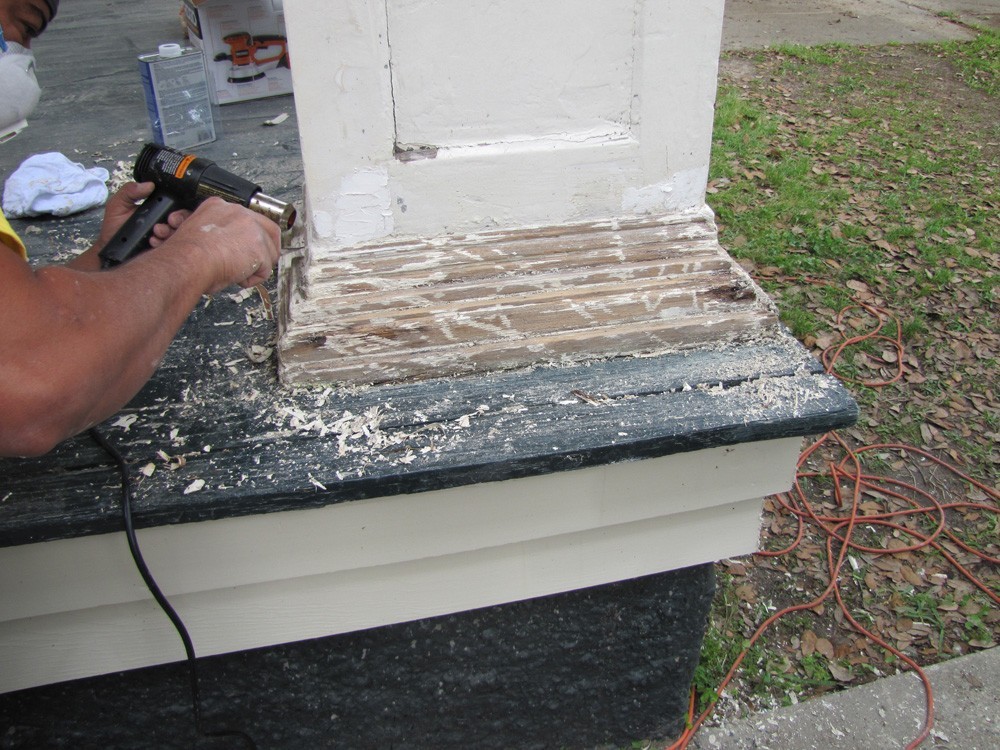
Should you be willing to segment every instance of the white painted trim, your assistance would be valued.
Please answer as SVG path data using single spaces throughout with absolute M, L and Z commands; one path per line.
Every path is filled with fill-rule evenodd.
M 142 530 L 139 541 L 152 571 L 189 628 L 200 656 L 352 631 L 586 587 L 753 552 L 758 541 L 760 497 L 790 488 L 801 440 L 788 438 L 426 493 L 339 504 L 324 508 Z M 0 692 L 183 658 L 177 636 L 143 588 L 120 533 L 0 549 Z
M 388 170 L 391 217 L 384 216 L 381 183 L 369 198 L 381 208 L 365 228 L 381 228 L 385 236 L 434 236 L 496 228 L 556 225 L 567 222 L 700 209 L 705 199 L 724 1 L 635 0 L 633 59 L 620 62 L 628 69 L 628 121 L 599 128 L 585 118 L 580 131 L 568 126 L 565 133 L 510 131 L 501 141 L 429 144 L 427 158 L 401 161 L 393 154 L 396 140 L 390 22 L 386 3 L 357 0 L 288 0 L 284 9 L 290 46 L 299 52 L 292 70 L 307 191 L 305 205 L 310 253 L 321 257 L 353 244 L 354 234 L 330 231 L 339 224 L 345 183 L 373 168 Z M 450 94 L 444 82 L 427 106 L 446 105 Z M 512 45 L 511 54 L 530 56 L 539 50 L 518 47 L 519 40 L 504 40 Z

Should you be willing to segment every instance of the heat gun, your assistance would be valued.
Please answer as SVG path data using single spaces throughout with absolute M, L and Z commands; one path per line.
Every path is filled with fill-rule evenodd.
M 203 201 L 212 196 L 218 196 L 229 202 L 240 204 L 270 219 L 279 225 L 283 231 L 292 228 L 296 219 L 296 210 L 292 205 L 262 193 L 260 187 L 223 169 L 210 160 L 153 144 L 146 144 L 135 161 L 133 173 L 136 182 L 153 182 L 156 187 L 99 253 L 104 268 L 112 267 L 149 248 L 149 240 L 156 224 L 165 222 L 171 212 L 181 209 L 193 210 Z

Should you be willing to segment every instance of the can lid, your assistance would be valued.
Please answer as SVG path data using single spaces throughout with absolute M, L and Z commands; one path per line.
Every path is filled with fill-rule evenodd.
M 158 46 L 158 54 L 162 57 L 173 57 L 180 56 L 182 51 L 180 44 L 174 43 L 165 43 Z

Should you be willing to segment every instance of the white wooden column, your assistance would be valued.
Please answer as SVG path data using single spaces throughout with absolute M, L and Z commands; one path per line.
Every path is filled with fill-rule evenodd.
M 617 345 L 582 344 L 577 353 L 562 340 L 554 346 L 504 320 L 476 320 L 468 332 L 454 332 L 472 307 L 478 312 L 507 305 L 511 286 L 498 288 L 495 281 L 527 278 L 514 266 L 490 276 L 481 269 L 493 250 L 509 239 L 515 249 L 492 253 L 518 257 L 522 242 L 537 238 L 539 229 L 603 230 L 608 247 L 602 271 L 630 263 L 630 248 L 650 240 L 622 230 L 620 222 L 691 216 L 705 224 L 714 241 L 714 226 L 704 204 L 724 0 L 284 0 L 306 181 L 306 250 L 283 270 L 280 360 L 285 380 L 346 380 L 360 383 L 453 374 L 443 365 L 428 369 L 429 349 L 450 336 L 457 349 L 488 337 L 495 350 L 512 341 L 532 338 L 533 357 L 507 355 L 461 362 L 456 372 L 533 363 L 557 355 L 576 359 L 622 354 Z M 571 291 L 598 283 L 594 275 L 579 277 L 580 265 L 595 266 L 574 256 L 530 282 L 533 304 L 556 295 L 553 335 L 573 335 L 583 325 L 560 314 L 578 302 Z M 398 311 L 410 304 L 406 319 L 388 318 L 370 328 L 342 322 L 352 312 L 374 317 L 363 304 L 378 294 L 404 290 L 383 307 Z M 337 364 L 356 352 L 384 353 L 396 366 L 343 372 Z M 587 326 L 646 327 L 650 318 L 620 309 L 588 322 Z M 595 310 L 629 289 L 589 289 L 578 293 Z M 650 302 L 662 290 L 644 289 L 646 296 L 629 301 L 650 308 L 652 317 L 677 314 Z M 428 288 L 449 301 L 435 308 L 427 296 L 409 299 L 409 290 Z M 399 271 L 423 266 L 431 274 L 414 280 Z M 677 275 L 656 263 L 644 271 L 646 275 Z M 345 301 L 352 277 L 362 298 Z M 415 254 L 405 255 L 399 243 L 421 242 Z M 551 244 L 551 251 L 567 247 L 560 235 Z M 452 358 L 448 350 L 437 350 L 437 362 Z M 648 351 L 667 344 L 663 340 L 639 348 Z M 425 364 L 412 370 L 405 363 L 421 359 Z

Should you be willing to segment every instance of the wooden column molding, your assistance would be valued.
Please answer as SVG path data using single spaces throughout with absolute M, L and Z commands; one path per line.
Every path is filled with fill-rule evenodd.
M 418 240 L 397 240 L 354 247 L 314 261 L 308 306 L 283 309 L 281 375 L 289 382 L 382 383 L 424 379 L 527 366 L 649 354 L 755 336 L 778 322 L 772 303 L 718 244 L 714 225 L 709 213 L 579 224 Z M 294 298 L 294 289 L 286 286 L 283 299 Z

